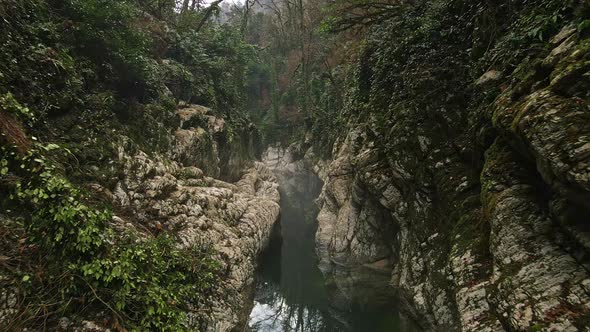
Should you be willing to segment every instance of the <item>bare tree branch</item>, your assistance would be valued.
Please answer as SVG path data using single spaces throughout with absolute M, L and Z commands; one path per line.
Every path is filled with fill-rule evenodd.
M 198 25 L 196 29 L 197 32 L 201 30 L 201 29 L 209 19 L 219 4 L 225 0 L 217 0 L 210 4 L 211 5 L 205 9 L 205 12 L 203 17 Z
M 331 26 L 331 32 L 340 32 L 357 27 L 364 27 L 379 23 L 399 16 L 403 11 L 403 9 L 413 4 L 413 1 L 394 0 L 387 2 L 361 2 L 355 1 L 353 2 L 333 4 L 333 10 L 335 19 Z

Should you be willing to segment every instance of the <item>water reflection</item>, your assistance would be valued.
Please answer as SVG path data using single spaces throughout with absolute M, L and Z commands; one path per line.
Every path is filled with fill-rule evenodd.
M 346 298 L 343 302 L 336 286 L 328 287 L 317 265 L 314 238 L 317 225 L 315 221 L 318 211 L 314 201 L 321 189 L 321 181 L 310 172 L 299 170 L 286 174 L 279 174 L 279 181 L 281 185 L 281 223 L 273 240 L 262 258 L 256 287 L 255 304 L 250 316 L 249 326 L 251 331 L 270 332 L 295 331 L 361 331 L 365 332 L 376 331 L 415 331 L 409 323 L 403 319 L 395 308 L 395 303 L 388 304 L 372 305 L 365 300 L 362 305 Z
M 255 331 L 267 332 L 282 331 L 318 331 L 327 330 L 322 319 L 322 315 L 320 312 L 301 306 L 300 307 L 289 305 L 283 297 L 279 302 L 272 305 L 256 302 L 253 310 L 250 316 L 251 322 L 251 328 Z

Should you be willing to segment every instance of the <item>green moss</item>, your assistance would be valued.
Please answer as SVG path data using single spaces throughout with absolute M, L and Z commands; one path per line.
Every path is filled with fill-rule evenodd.
M 585 38 L 590 37 L 590 20 L 585 20 L 578 24 L 577 28 L 578 32 L 578 36 L 581 38 Z
M 527 331 L 532 332 L 542 331 L 545 327 L 545 324 L 538 323 L 528 328 Z

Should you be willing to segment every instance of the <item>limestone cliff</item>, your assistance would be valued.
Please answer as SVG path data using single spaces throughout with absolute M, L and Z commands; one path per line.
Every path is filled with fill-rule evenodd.
M 429 330 L 458 331 L 587 331 L 590 324 L 590 276 L 588 261 L 590 235 L 587 225 L 590 191 L 590 110 L 588 101 L 590 52 L 587 38 L 573 27 L 567 25 L 552 40 L 544 58 L 527 59 L 508 78 L 493 69 L 471 86 L 486 91 L 489 85 L 498 86 L 501 91 L 491 105 L 480 107 L 477 116 L 467 110 L 440 110 L 439 118 L 415 118 L 410 108 L 399 107 L 388 113 L 388 127 L 379 123 L 384 119 L 350 120 L 348 132 L 335 145 L 332 159 L 316 168 L 326 181 L 320 199 L 321 209 L 316 240 L 322 268 L 327 275 L 337 277 L 343 271 L 386 269 L 391 290 L 398 289 Z M 353 296 L 352 288 L 343 280 L 339 285 Z M 307 157 L 317 160 L 311 150 Z M 460 128 L 457 123 L 471 124 Z M 363 286 L 361 278 L 356 287 Z
M 179 246 L 186 247 L 197 244 L 204 247 L 211 247 L 224 272 L 212 297 L 208 299 L 206 309 L 191 315 L 190 325 L 206 331 L 229 331 L 243 324 L 242 310 L 249 305 L 250 298 L 248 290 L 253 281 L 257 257 L 266 246 L 270 238 L 271 232 L 279 214 L 279 200 L 278 185 L 273 175 L 260 163 L 249 169 L 239 182 L 234 184 L 226 183 L 203 175 L 202 171 L 195 167 L 183 167 L 174 162 L 166 163 L 161 160 L 148 158 L 145 154 L 130 156 L 121 151 L 120 157 L 125 161 L 128 172 L 115 193 L 114 198 L 121 207 L 133 215 L 134 221 L 146 225 L 154 224 L 154 227 L 174 230 L 179 241 Z M 115 216 L 114 220 L 120 227 L 131 226 L 124 219 Z
M 207 300 L 205 305 L 195 306 L 196 311 L 189 313 L 188 327 L 205 331 L 227 331 L 240 330 L 245 323 L 243 310 L 250 305 L 250 288 L 254 281 L 254 274 L 258 256 L 267 245 L 280 212 L 278 184 L 275 177 L 262 163 L 254 162 L 251 167 L 233 169 L 233 173 L 242 174 L 241 179 L 233 184 L 216 179 L 220 174 L 220 142 L 215 138 L 224 131 L 224 120 L 211 115 L 211 110 L 197 105 L 179 108 L 178 115 L 182 123 L 175 133 L 175 144 L 170 158 L 156 155 L 151 157 L 141 151 L 127 152 L 122 144 L 119 148 L 118 160 L 122 163 L 124 176 L 117 184 L 112 199 L 124 214 L 131 216 L 131 223 L 115 215 L 114 221 L 120 227 L 132 227 L 138 224 L 152 229 L 173 231 L 181 248 L 197 245 L 204 248 L 212 248 L 214 258 L 220 262 L 222 274 L 214 292 Z M 235 160 L 236 167 L 248 160 Z M 233 149 L 241 149 L 239 145 Z

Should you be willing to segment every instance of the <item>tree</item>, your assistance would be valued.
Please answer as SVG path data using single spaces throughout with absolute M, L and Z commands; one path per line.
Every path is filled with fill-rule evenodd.
M 365 27 L 383 22 L 389 19 L 399 16 L 405 7 L 412 5 L 415 1 L 399 0 L 383 0 L 378 2 L 365 0 L 341 0 L 333 3 L 330 7 L 332 11 L 329 30 L 335 33 L 345 31 L 354 28 Z
M 225 0 L 217 0 L 210 4 L 211 5 L 205 9 L 203 16 L 200 22 L 196 27 L 196 31 L 200 31 L 201 29 L 204 25 L 211 17 L 218 8 L 218 5 L 224 1 Z

